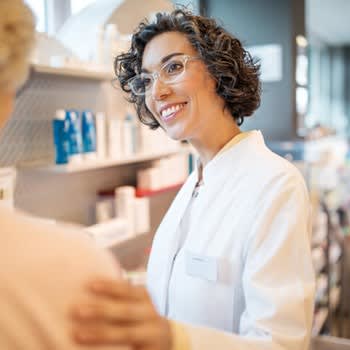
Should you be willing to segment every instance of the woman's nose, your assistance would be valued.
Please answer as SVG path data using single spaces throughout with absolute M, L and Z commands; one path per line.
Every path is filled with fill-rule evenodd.
M 157 77 L 158 78 L 154 79 L 152 88 L 151 89 L 151 93 L 153 100 L 160 100 L 164 98 L 170 94 L 171 92 L 171 87 L 167 84 Z

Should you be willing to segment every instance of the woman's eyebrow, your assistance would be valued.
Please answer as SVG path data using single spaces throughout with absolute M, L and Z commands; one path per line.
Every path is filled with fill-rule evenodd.
M 160 65 L 164 64 L 166 62 L 170 59 L 175 56 L 182 55 L 184 55 L 184 53 L 180 52 L 174 52 L 176 53 L 172 53 L 163 57 L 160 62 Z M 149 73 L 149 70 L 144 68 L 143 69 L 142 67 L 141 72 Z

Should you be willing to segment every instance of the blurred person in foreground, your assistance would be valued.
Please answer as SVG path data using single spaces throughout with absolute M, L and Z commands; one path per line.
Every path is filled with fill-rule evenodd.
M 8 208 L 0 200 L 0 350 L 51 350 L 55 349 L 66 350 L 81 349 L 81 347 L 72 341 L 69 332 L 72 326 L 68 316 L 70 304 L 76 299 L 83 300 L 88 296 L 83 287 L 90 279 L 99 274 L 116 280 L 120 274 L 118 265 L 108 253 L 99 250 L 91 239 L 81 232 L 76 232 L 67 226 L 45 224 L 32 217 Z M 25 82 L 28 72 L 30 51 L 34 45 L 35 31 L 34 17 L 31 11 L 22 0 L 0 0 L 0 128 L 6 123 L 13 109 L 16 90 Z M 109 349 L 106 345 L 98 349 Z
M 310 243 L 310 205 L 304 180 L 298 170 L 289 162 L 268 150 L 260 130 L 241 132 L 240 126 L 245 118 L 251 116 L 260 104 L 259 66 L 242 46 L 241 42 L 211 19 L 182 10 L 177 10 L 169 14 L 158 13 L 154 22 L 142 22 L 134 33 L 129 51 L 117 57 L 115 63 L 116 73 L 122 88 L 135 106 L 141 122 L 154 129 L 160 127 L 174 140 L 187 140 L 199 153 L 199 164 L 180 190 L 158 229 L 153 242 L 147 273 L 147 284 L 150 295 L 133 288 L 126 289 L 116 281 L 100 280 L 93 287 L 90 301 L 86 304 L 77 300 L 75 337 L 78 342 L 88 344 L 130 344 L 139 350 L 193 349 L 198 350 L 307 350 L 311 332 L 315 286 Z

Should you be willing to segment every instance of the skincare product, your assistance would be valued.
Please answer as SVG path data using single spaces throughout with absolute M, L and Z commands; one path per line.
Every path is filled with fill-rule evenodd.
M 68 127 L 69 126 L 68 122 L 66 118 L 66 112 L 63 110 L 57 110 L 55 117 L 52 123 L 53 129 L 53 135 L 55 150 L 55 164 L 64 164 L 68 163 L 69 151 Z
M 66 111 L 66 119 L 68 122 L 68 129 L 69 151 L 69 163 L 77 163 L 82 161 L 82 147 L 81 128 L 80 128 L 78 115 L 76 111 Z
M 126 219 L 128 227 L 128 234 L 132 236 L 135 232 L 134 214 L 135 212 L 135 188 L 131 186 L 122 186 L 115 189 L 116 213 L 117 217 L 121 218 Z
M 95 160 L 96 158 L 96 131 L 95 126 L 94 117 L 91 111 L 84 111 L 82 112 L 81 123 L 82 137 L 83 149 L 83 154 L 85 159 Z
M 98 159 L 102 159 L 106 158 L 106 151 L 107 145 L 106 141 L 107 133 L 105 113 L 100 112 L 96 113 L 96 114 L 95 120 L 96 124 L 96 147 L 97 157 Z

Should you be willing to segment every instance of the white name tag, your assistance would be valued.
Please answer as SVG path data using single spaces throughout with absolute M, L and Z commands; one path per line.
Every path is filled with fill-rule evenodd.
M 186 270 L 187 274 L 192 275 L 190 276 L 202 278 L 213 282 L 217 281 L 218 275 L 218 266 L 216 258 L 195 254 L 190 252 L 186 252 Z

